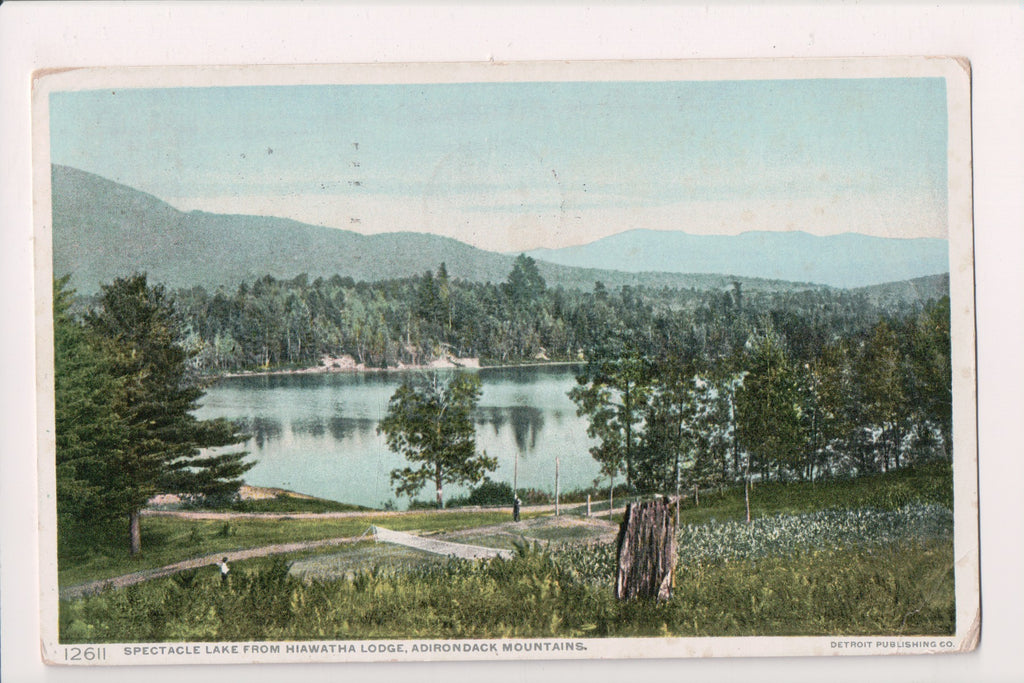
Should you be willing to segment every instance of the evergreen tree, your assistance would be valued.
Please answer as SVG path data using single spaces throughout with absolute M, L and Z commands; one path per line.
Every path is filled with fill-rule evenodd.
M 928 304 L 916 320 L 911 339 L 912 396 L 920 417 L 937 428 L 942 438 L 942 453 L 947 458 L 952 457 L 952 379 L 950 323 L 950 300 L 948 296 Z
M 880 431 L 875 447 L 880 446 L 881 467 L 884 472 L 891 466 L 900 467 L 903 443 L 911 408 L 907 400 L 907 382 L 906 361 L 901 348 L 900 337 L 889 321 L 881 320 L 873 329 L 870 337 L 864 347 L 857 366 L 858 379 L 865 416 L 868 425 Z
M 515 308 L 522 310 L 534 308 L 546 291 L 546 282 L 541 275 L 534 259 L 521 253 L 515 260 L 511 271 L 503 288 L 506 295 L 510 300 Z
M 228 446 L 242 441 L 233 424 L 224 420 L 200 421 L 193 414 L 204 391 L 188 379 L 187 354 L 178 341 L 173 305 L 161 286 L 149 286 L 144 274 L 116 280 L 102 288 L 100 308 L 89 315 L 88 326 L 113 354 L 112 369 L 120 384 L 113 398 L 114 413 L 122 426 L 123 448 L 107 454 L 106 498 L 113 509 L 128 517 L 130 553 L 135 555 L 141 548 L 139 513 L 152 496 L 161 492 L 215 497 L 237 491 L 241 475 L 253 465 L 243 462 L 244 452 L 208 453 L 204 449 Z
M 476 451 L 475 430 L 472 413 L 478 402 L 482 384 L 477 376 L 459 372 L 444 386 L 435 372 L 425 381 L 406 380 L 392 395 L 386 415 L 378 427 L 378 433 L 384 434 L 389 449 L 404 456 L 413 465 L 391 471 L 391 480 L 398 495 L 415 496 L 429 481 L 435 484 L 437 508 L 443 507 L 443 484 L 477 484 L 497 467 L 497 460 Z
M 114 400 L 123 383 L 114 374 L 112 357 L 89 331 L 69 313 L 74 292 L 66 288 L 70 275 L 55 282 L 53 295 L 56 500 L 58 519 L 58 535 L 61 540 L 83 528 L 89 528 L 112 519 L 115 511 L 110 503 L 111 493 L 106 485 L 110 475 L 109 464 L 112 454 L 122 452 L 125 446 L 122 422 L 115 409 Z

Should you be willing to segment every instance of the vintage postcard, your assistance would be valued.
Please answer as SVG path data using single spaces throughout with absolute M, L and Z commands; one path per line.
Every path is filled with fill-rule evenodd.
M 34 81 L 34 164 L 43 654 L 50 664 L 73 665 L 925 654 L 971 651 L 980 630 L 969 63 L 953 58 L 343 65 L 307 67 L 90 68 L 39 72 Z

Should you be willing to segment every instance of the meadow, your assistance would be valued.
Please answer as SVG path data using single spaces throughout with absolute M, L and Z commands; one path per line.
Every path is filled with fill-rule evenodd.
M 61 642 L 280 640 L 437 637 L 442 638 L 926 634 L 941 635 L 955 632 L 951 489 L 948 468 L 937 466 L 846 482 L 760 486 L 755 488 L 756 518 L 748 524 L 734 514 L 736 492 L 701 497 L 702 506 L 682 510 L 678 541 L 679 561 L 672 598 L 666 603 L 618 602 L 613 598 L 614 542 L 593 540 L 574 527 L 559 532 L 539 522 L 516 543 L 513 559 L 477 561 L 451 560 L 363 540 L 331 553 L 298 553 L 237 563 L 226 586 L 211 568 L 186 571 L 171 577 L 60 603 Z M 461 513 L 417 513 L 378 520 L 390 528 L 461 535 L 470 543 L 498 537 L 493 525 L 508 522 L 505 512 L 476 511 Z M 240 545 L 300 536 L 359 535 L 369 522 L 361 517 L 310 524 L 307 520 L 233 520 L 237 535 L 226 539 Z M 163 532 L 164 552 L 181 551 L 182 519 L 148 518 L 151 532 Z M 217 522 L 188 522 L 195 527 L 217 539 Z M 155 552 L 161 538 L 150 536 Z M 844 507 L 842 492 L 853 502 Z

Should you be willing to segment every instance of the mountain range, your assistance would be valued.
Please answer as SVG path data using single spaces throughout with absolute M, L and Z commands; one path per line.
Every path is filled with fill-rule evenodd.
M 944 273 L 949 271 L 947 240 L 941 239 L 892 239 L 853 233 L 819 236 L 800 231 L 780 232 L 747 232 L 736 235 L 699 235 L 668 231 L 630 230 L 585 245 L 556 249 L 541 249 L 528 252 L 534 259 L 567 266 L 591 268 L 616 268 L 631 272 L 728 273 L 732 275 L 798 282 L 808 282 L 843 288 L 856 288 Z
M 181 211 L 152 195 L 72 167 L 53 165 L 52 170 L 52 221 L 54 274 L 72 274 L 72 287 L 88 295 L 116 277 L 142 271 L 172 289 L 193 286 L 235 288 L 242 281 L 269 275 L 287 280 L 305 272 L 312 278 L 339 275 L 367 281 L 401 278 L 436 269 L 443 261 L 452 277 L 484 282 L 503 282 L 511 270 L 515 256 L 480 249 L 447 237 L 415 232 L 399 232 L 368 235 L 280 218 Z M 784 290 L 819 285 L 848 286 L 875 284 L 946 272 L 944 240 L 882 240 L 853 234 L 820 239 L 803 233 L 749 233 L 735 237 L 708 238 L 678 233 L 632 231 L 579 247 L 530 252 L 549 285 L 590 290 L 598 280 L 611 288 L 627 285 L 705 289 L 722 289 L 739 280 L 747 290 Z M 920 287 L 929 291 L 942 286 L 940 279 L 930 278 Z M 858 269 L 874 272 L 874 281 L 855 278 Z M 822 268 L 828 265 L 843 278 L 826 278 Z

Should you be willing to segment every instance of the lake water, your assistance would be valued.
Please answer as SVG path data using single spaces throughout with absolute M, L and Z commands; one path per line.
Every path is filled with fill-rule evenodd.
M 244 476 L 247 483 L 257 486 L 278 487 L 349 503 L 378 507 L 391 500 L 404 509 L 408 498 L 396 499 L 390 481 L 390 471 L 407 465 L 405 459 L 389 450 L 376 427 L 385 414 L 391 395 L 407 375 L 400 373 L 346 373 L 255 376 L 222 379 L 206 392 L 198 418 L 224 417 L 240 422 L 252 438 L 243 446 L 257 464 Z M 475 416 L 477 447 L 499 461 L 490 479 L 511 483 L 518 459 L 518 487 L 554 492 L 555 460 L 559 458 L 559 486 L 561 491 L 590 486 L 599 475 L 599 467 L 587 451 L 593 443 L 586 434 L 587 422 L 576 415 L 576 407 L 566 394 L 574 385 L 574 369 L 562 366 L 478 370 L 483 389 Z M 444 499 L 468 493 L 465 487 L 446 486 Z M 431 482 L 418 494 L 418 499 L 434 501 L 435 493 Z

